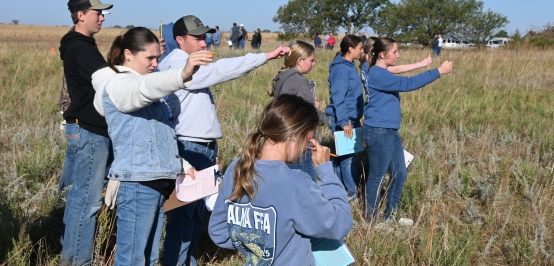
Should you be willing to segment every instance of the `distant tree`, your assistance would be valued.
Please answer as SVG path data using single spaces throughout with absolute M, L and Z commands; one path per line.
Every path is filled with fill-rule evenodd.
M 399 37 L 402 31 L 399 26 L 400 22 L 403 18 L 403 16 L 401 13 L 402 9 L 400 9 L 394 4 L 390 2 L 384 4 L 382 8 L 370 26 L 375 32 L 377 35 L 381 36 L 394 37 L 400 41 L 401 37 Z
M 378 34 L 399 36 L 396 38 L 405 41 L 409 41 L 428 45 L 436 34 L 453 32 L 457 25 L 463 22 L 468 15 L 476 12 L 482 7 L 483 3 L 476 0 L 402 0 L 396 4 L 384 4 L 382 9 L 378 14 L 376 18 L 375 25 L 371 26 Z
M 281 31 L 273 31 L 273 33 L 277 33 L 278 34 L 283 32 Z
M 324 8 L 324 16 L 331 27 L 335 28 L 344 27 L 349 34 L 354 34 L 366 27 L 373 25 L 377 16 L 379 15 L 382 7 L 389 3 L 389 0 L 324 0 L 322 1 Z
M 123 27 L 119 25 L 114 25 L 113 28 L 121 29 Z
M 483 44 L 486 40 L 492 36 L 494 32 L 506 26 L 509 22 L 506 16 L 496 12 L 490 10 L 484 11 L 483 8 L 482 1 L 480 3 L 479 9 L 467 15 L 465 20 L 459 24 L 459 32 L 461 32 L 468 38 L 475 41 L 478 44 Z M 502 37 L 507 37 L 507 33 L 503 31 L 502 35 L 505 35 Z
M 270 33 L 272 32 L 268 29 L 265 29 L 260 32 L 266 33 Z
M 520 33 L 519 29 L 516 28 L 515 32 L 513 33 L 511 37 L 514 41 L 515 42 L 517 43 L 518 42 L 522 39 L 521 33 Z
M 19 20 L 15 19 L 10 22 L 14 25 L 18 25 L 19 24 Z
M 291 0 L 286 4 L 279 7 L 276 14 L 273 18 L 273 22 L 281 24 L 280 28 L 285 32 L 292 33 L 306 37 L 313 36 L 316 32 L 335 31 L 339 28 L 333 23 L 331 26 L 325 14 L 325 8 L 324 4 L 326 0 Z
M 124 28 L 129 29 L 136 27 L 133 25 L 128 25 Z
M 508 34 L 506 30 L 499 30 L 495 35 L 494 33 L 493 37 L 508 37 Z

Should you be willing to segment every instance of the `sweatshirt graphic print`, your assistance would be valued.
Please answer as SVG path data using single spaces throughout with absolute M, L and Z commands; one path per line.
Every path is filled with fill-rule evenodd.
M 247 254 L 245 265 L 260 266 L 267 265 L 271 265 L 274 259 L 274 254 L 276 235 L 275 231 L 277 216 L 275 208 L 271 207 L 264 208 L 251 205 L 251 203 L 236 203 L 227 200 L 228 207 L 227 212 L 227 222 L 233 246 L 243 254 Z

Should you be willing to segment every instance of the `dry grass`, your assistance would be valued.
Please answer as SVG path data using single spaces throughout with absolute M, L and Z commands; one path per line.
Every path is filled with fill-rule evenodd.
M 417 156 L 410 168 L 402 199 L 401 214 L 416 220 L 414 227 L 400 228 L 390 233 L 379 232 L 363 222 L 363 205 L 352 206 L 356 225 L 346 240 L 358 261 L 357 265 L 553 265 L 554 236 L 551 223 L 554 219 L 554 128 L 552 122 L 554 115 L 554 51 L 520 49 L 517 55 L 514 50 L 471 49 L 451 51 L 455 69 L 453 73 L 420 90 L 402 95 L 403 121 L 401 132 L 405 148 Z M 48 54 L 51 46 L 56 47 L 68 28 L 0 25 L 0 168 L 0 261 L 5 260 L 5 265 L 59 265 L 59 209 L 55 209 L 56 192 L 65 150 L 63 134 L 57 127 L 60 120 L 57 104 L 62 75 L 60 56 Z M 270 99 L 265 93 L 281 64 L 280 60 L 270 62 L 242 78 L 213 87 L 215 101 L 225 137 L 220 141 L 220 156 L 226 166 L 237 154 L 246 135 L 254 129 L 262 108 Z M 109 265 L 113 254 L 112 213 L 103 208 L 100 215 L 94 265 Z M 204 265 L 241 265 L 243 261 L 236 253 L 217 250 L 204 235 L 197 252 Z M 328 100 L 327 82 L 328 66 L 335 52 L 317 51 L 317 65 L 307 77 L 319 83 L 318 98 L 324 105 Z M 101 51 L 105 54 L 113 38 L 123 31 L 118 29 L 104 29 L 96 37 Z M 418 61 L 429 54 L 427 50 L 403 49 L 401 63 Z M 245 53 L 221 48 L 218 57 L 240 55 Z M 280 43 L 268 39 L 261 50 L 268 50 Z M 320 134 L 328 143 L 330 136 L 328 128 L 321 128 Z M 451 52 L 446 50 L 441 58 L 434 58 L 434 68 Z

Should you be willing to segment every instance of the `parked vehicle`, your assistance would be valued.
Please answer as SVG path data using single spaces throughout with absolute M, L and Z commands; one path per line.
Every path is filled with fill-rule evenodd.
M 508 45 L 510 41 L 514 41 L 512 39 L 508 38 L 499 37 L 495 37 L 493 38 L 487 42 L 486 46 L 492 48 L 497 48 L 501 46 Z
M 462 46 L 453 39 L 444 39 L 442 44 L 442 48 L 461 48 Z
M 461 45 L 465 47 L 471 47 L 476 45 L 468 41 L 463 41 L 462 40 Z

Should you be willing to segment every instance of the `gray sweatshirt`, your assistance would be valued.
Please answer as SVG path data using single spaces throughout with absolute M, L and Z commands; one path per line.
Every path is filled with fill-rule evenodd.
M 209 223 L 209 234 L 214 243 L 223 248 L 239 250 L 246 258 L 246 265 L 315 265 L 314 257 L 311 248 L 310 237 L 330 239 L 343 239 L 351 229 L 352 223 L 352 216 L 351 211 L 344 188 L 339 179 L 334 173 L 331 162 L 323 163 L 314 169 L 321 181 L 317 184 L 311 180 L 310 176 L 300 170 L 289 169 L 287 165 L 281 161 L 267 160 L 257 160 L 254 167 L 256 172 L 262 177 L 257 177 L 258 187 L 257 195 L 250 201 L 246 195 L 241 200 L 232 202 L 228 200 L 233 191 L 233 171 L 238 158 L 228 166 Z
M 241 77 L 267 62 L 264 52 L 259 54 L 249 54 L 240 57 L 219 59 L 214 63 L 199 68 L 198 72 L 193 75 L 194 85 L 194 89 L 190 89 L 186 88 L 168 96 L 168 102 L 173 113 L 176 133 L 179 139 L 196 142 L 210 142 L 223 137 L 222 133 L 221 126 L 218 120 L 212 95 L 208 86 L 213 86 L 227 81 Z M 189 55 L 184 51 L 180 49 L 175 49 L 161 61 L 157 69 L 164 71 L 169 69 L 180 68 L 184 66 Z
M 274 96 L 276 97 L 282 94 L 289 94 L 298 96 L 302 98 L 308 102 L 314 105 L 314 93 L 313 88 L 309 82 L 298 70 L 294 69 L 287 69 L 278 74 L 274 79 L 275 83 L 273 84 L 274 92 Z M 326 124 L 326 114 L 318 109 L 319 125 L 321 126 Z

